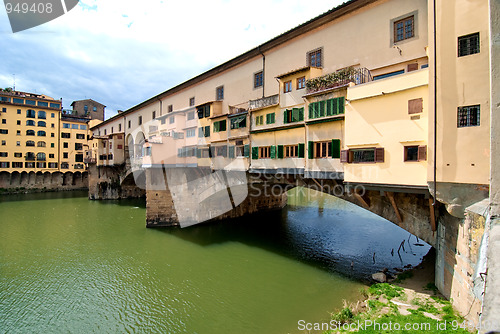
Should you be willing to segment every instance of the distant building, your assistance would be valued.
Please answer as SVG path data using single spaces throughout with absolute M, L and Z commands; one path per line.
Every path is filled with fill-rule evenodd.
M 91 119 L 96 119 L 104 121 L 105 113 L 105 108 L 106 106 L 102 104 L 91 99 L 81 100 L 74 101 L 70 104 L 73 110 L 72 116 L 87 117 Z

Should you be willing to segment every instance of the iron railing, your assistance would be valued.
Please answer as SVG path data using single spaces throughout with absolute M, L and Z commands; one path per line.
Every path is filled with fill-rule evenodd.
M 365 83 L 373 80 L 370 71 L 366 68 L 356 68 L 351 67 L 342 69 L 335 72 L 318 77 L 307 80 L 306 85 L 307 89 L 307 93 L 312 93 L 328 89 L 344 86 L 350 83 L 359 84 Z

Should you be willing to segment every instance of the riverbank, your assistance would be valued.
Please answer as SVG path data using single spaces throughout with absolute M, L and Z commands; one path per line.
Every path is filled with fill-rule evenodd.
M 453 309 L 450 302 L 440 294 L 434 284 L 434 256 L 430 254 L 424 258 L 423 262 L 415 268 L 402 273 L 390 283 L 376 283 L 363 291 L 365 299 L 354 304 L 348 305 L 344 302 L 344 308 L 337 313 L 332 314 L 329 330 L 321 333 L 344 333 L 348 332 L 367 333 L 463 333 L 471 333 L 467 328 L 468 323 Z
M 71 191 L 88 191 L 88 187 L 68 188 L 45 188 L 47 187 L 41 188 L 31 188 L 19 187 L 17 188 L 0 188 L 0 195 L 15 195 L 20 194 L 43 193 L 50 192 Z

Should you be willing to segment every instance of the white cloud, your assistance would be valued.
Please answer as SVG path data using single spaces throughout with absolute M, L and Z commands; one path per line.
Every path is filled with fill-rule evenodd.
M 314 6 L 302 0 L 256 0 L 252 1 L 218 0 L 207 1 L 199 0 L 149 0 L 140 2 L 129 0 L 80 0 L 80 4 L 65 15 L 48 23 L 23 32 L 12 34 L 4 11 L 0 14 L 0 73 L 0 86 L 10 86 L 9 73 L 17 73 L 19 90 L 44 92 L 63 97 L 65 108 L 75 99 L 92 98 L 108 106 L 108 110 L 127 109 L 138 103 L 218 64 L 228 60 L 340 4 L 340 0 L 314 0 Z

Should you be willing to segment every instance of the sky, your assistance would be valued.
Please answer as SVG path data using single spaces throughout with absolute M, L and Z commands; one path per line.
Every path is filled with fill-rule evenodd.
M 24 31 L 13 33 L 4 7 L 0 8 L 0 88 L 12 87 L 14 82 L 16 90 L 47 95 L 57 99 L 63 98 L 63 107 L 69 109 L 72 101 L 90 98 L 106 105 L 106 118 L 115 115 L 117 110 L 127 110 L 135 105 L 253 48 L 292 28 L 297 26 L 344 2 L 343 0 L 251 0 L 146 0 L 140 1 L 118 0 L 80 0 L 79 4 L 66 14 L 47 23 Z

